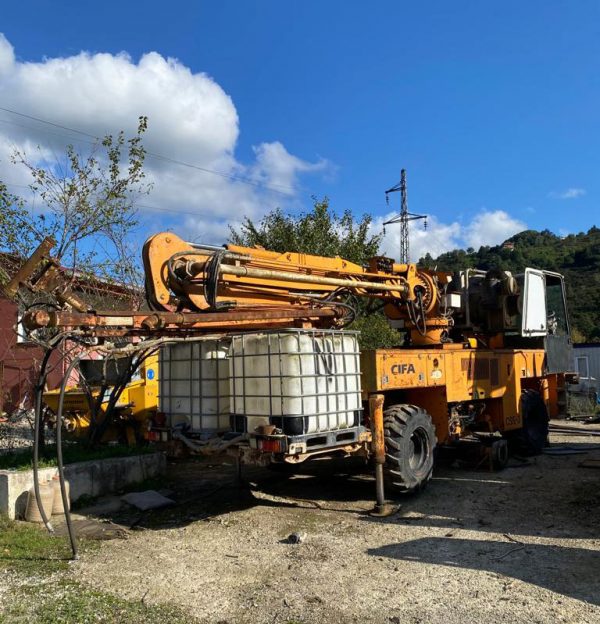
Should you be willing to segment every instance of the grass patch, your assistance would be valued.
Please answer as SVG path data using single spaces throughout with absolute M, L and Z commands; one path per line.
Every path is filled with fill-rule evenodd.
M 73 581 L 59 580 L 47 583 L 23 585 L 10 593 L 5 601 L 6 606 L 0 612 L 2 623 L 15 624 L 29 621 L 44 624 L 126 623 L 131 624 L 184 624 L 200 621 L 177 607 L 168 605 L 148 605 L 141 601 L 132 601 L 94 590 Z
M 141 624 L 182 624 L 199 621 L 176 606 L 165 605 L 148 605 L 141 601 L 131 601 L 89 588 L 68 578 L 69 562 L 71 554 L 68 538 L 49 535 L 43 527 L 10 520 L 0 515 L 0 574 L 4 591 L 0 605 L 0 621 L 4 624 L 20 624 L 27 622 L 46 624 L 122 623 Z M 78 540 L 81 554 L 100 547 L 97 542 Z
M 80 443 L 64 443 L 63 448 L 63 460 L 65 464 L 101 459 L 132 456 L 156 452 L 155 448 L 150 446 L 142 447 L 132 447 L 124 445 L 108 445 L 95 449 L 91 449 Z M 0 470 L 28 470 L 32 468 L 33 456 L 33 448 L 29 448 L 0 455 Z M 47 445 L 40 453 L 39 467 L 43 468 L 56 466 L 56 445 Z
M 67 569 L 70 555 L 70 549 L 66 538 L 52 536 L 42 527 L 28 523 L 9 520 L 6 516 L 0 514 L 0 570 L 8 570 L 28 574 L 48 574 L 62 570 Z

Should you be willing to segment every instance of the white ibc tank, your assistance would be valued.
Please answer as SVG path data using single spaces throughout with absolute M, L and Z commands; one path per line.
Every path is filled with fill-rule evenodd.
M 252 432 L 260 424 L 274 424 L 288 435 L 298 435 L 343 429 L 358 425 L 362 408 L 360 390 L 360 363 L 357 332 L 302 330 L 281 331 L 244 334 L 232 337 L 230 356 L 230 379 L 231 405 L 237 430 L 241 430 L 240 417 L 245 421 L 244 431 Z
M 204 339 L 164 347 L 160 350 L 159 383 L 159 410 L 166 414 L 168 422 L 172 426 L 182 422 L 189 422 L 192 431 L 199 433 L 212 433 L 230 430 L 229 416 L 230 410 L 228 352 L 229 350 L 229 339 Z

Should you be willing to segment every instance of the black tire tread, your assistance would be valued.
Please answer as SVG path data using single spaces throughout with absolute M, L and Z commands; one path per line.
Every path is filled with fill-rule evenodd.
M 522 391 L 520 407 L 523 424 L 523 428 L 509 433 L 505 436 L 509 442 L 512 452 L 527 456 L 531 456 L 540 454 L 545 446 L 548 434 L 548 429 L 549 421 L 546 406 L 539 392 L 530 389 L 526 389 Z M 532 423 L 526 422 L 530 418 L 537 418 L 536 431 L 531 429 Z M 536 410 L 542 410 L 536 415 L 533 410 Z
M 429 414 L 418 406 L 407 404 L 389 406 L 384 412 L 384 434 L 386 449 L 386 463 L 384 468 L 388 487 L 398 492 L 405 494 L 413 493 L 422 490 L 431 478 L 433 470 L 433 450 L 437 442 L 434 425 Z M 419 426 L 426 429 L 431 443 L 431 457 L 427 473 L 420 479 L 403 468 L 403 462 L 400 454 L 404 446 L 403 439 L 412 434 L 412 423 L 418 421 Z

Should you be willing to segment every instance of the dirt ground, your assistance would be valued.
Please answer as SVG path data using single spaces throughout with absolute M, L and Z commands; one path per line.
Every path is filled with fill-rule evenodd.
M 104 500 L 88 512 L 103 515 L 126 530 L 117 532 L 123 538 L 104 541 L 98 551 L 87 554 L 70 570 L 74 578 L 104 591 L 148 604 L 175 603 L 204 623 L 369 622 L 378 623 L 485 623 L 600 622 L 600 537 L 599 532 L 600 470 L 577 466 L 583 459 L 600 458 L 600 438 L 551 436 L 552 445 L 588 450 L 587 454 L 539 456 L 525 463 L 515 460 L 502 473 L 452 467 L 437 469 L 425 493 L 401 500 L 400 512 L 384 520 L 368 516 L 375 486 L 370 472 L 358 461 L 320 461 L 308 464 L 295 477 L 264 470 L 247 470 L 248 487 L 235 488 L 232 467 L 190 461 L 171 465 L 167 484 L 177 504 L 169 509 L 144 513 L 121 509 L 115 499 Z M 287 536 L 294 531 L 307 533 L 303 543 L 289 544 Z

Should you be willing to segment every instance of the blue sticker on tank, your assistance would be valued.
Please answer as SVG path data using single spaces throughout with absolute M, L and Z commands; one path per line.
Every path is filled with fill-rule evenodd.
M 155 373 L 153 369 L 148 369 L 146 373 L 146 375 L 147 379 L 151 380 L 154 379 Z

